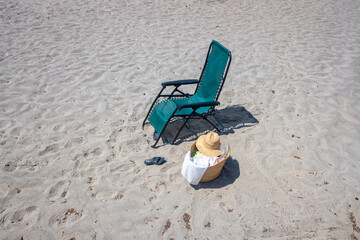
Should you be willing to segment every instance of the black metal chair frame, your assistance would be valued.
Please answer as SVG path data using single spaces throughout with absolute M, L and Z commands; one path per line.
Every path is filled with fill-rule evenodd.
M 183 118 L 184 122 L 178 131 L 172 142 L 173 145 L 182 130 L 187 124 L 188 120 L 192 118 L 199 118 L 203 119 L 209 123 L 219 132 L 221 132 L 217 126 L 207 118 L 215 114 L 215 107 L 219 105 L 220 103 L 218 99 L 223 87 L 230 65 L 232 57 L 230 51 L 227 64 L 226 69 L 222 77 L 222 79 L 214 101 L 210 102 L 203 102 L 190 104 L 186 104 L 178 106 L 174 111 L 156 140 L 155 144 L 151 147 L 155 148 L 163 133 L 167 126 L 173 118 Z M 144 126 L 158 99 L 162 97 L 167 97 L 167 99 L 174 98 L 188 98 L 196 93 L 201 83 L 203 76 L 204 72 L 208 62 L 208 58 L 211 51 L 212 43 L 211 43 L 208 50 L 206 60 L 200 76 L 199 80 L 193 79 L 170 81 L 161 83 L 162 87 L 161 91 L 159 93 L 153 102 L 143 122 L 142 127 L 144 130 Z M 197 84 L 194 94 L 185 93 L 178 89 L 181 85 L 188 85 L 191 84 Z M 187 115 L 175 115 L 177 110 L 181 110 L 185 108 L 192 108 L 191 114 Z M 197 114 L 196 110 L 201 107 L 211 107 L 208 111 L 202 114 Z M 173 91 L 169 94 L 161 94 L 169 85 L 174 87 Z

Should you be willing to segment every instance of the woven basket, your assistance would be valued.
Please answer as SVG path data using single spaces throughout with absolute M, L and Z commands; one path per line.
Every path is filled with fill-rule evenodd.
M 229 146 L 228 152 L 224 160 L 212 166 L 210 166 L 208 167 L 200 181 L 201 182 L 206 182 L 211 181 L 215 179 L 219 176 L 224 165 L 227 159 L 229 158 L 230 154 L 230 148 Z M 190 148 L 190 150 L 191 154 L 197 151 L 199 151 L 198 150 L 196 146 L 196 141 L 195 141 Z

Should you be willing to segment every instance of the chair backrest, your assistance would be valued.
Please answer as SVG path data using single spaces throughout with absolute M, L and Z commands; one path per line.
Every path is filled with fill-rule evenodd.
M 213 40 L 210 45 L 205 63 L 200 78 L 200 80 L 193 97 L 198 100 L 205 101 L 217 101 L 221 91 L 226 78 L 231 61 L 231 52 L 226 48 L 219 43 L 217 41 Z

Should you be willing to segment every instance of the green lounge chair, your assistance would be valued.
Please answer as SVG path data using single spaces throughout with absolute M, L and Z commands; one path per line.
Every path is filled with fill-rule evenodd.
M 207 117 L 215 113 L 215 106 L 219 105 L 218 99 L 228 72 L 231 61 L 231 52 L 215 40 L 213 40 L 210 45 L 205 63 L 201 74 L 199 80 L 194 79 L 165 82 L 162 83 L 162 88 L 152 104 L 144 120 L 142 127 L 144 127 L 147 118 L 158 134 L 155 144 L 151 147 L 155 147 L 171 120 L 175 118 L 183 118 L 184 122 L 178 131 L 172 142 L 173 144 L 175 142 L 179 134 L 190 118 L 202 118 L 208 122 L 219 132 L 221 131 Z M 190 84 L 197 84 L 194 95 L 182 92 L 179 88 L 182 85 L 187 85 Z M 161 94 L 167 86 L 171 86 L 174 88 L 171 94 Z M 162 97 L 167 99 L 161 101 L 157 100 Z

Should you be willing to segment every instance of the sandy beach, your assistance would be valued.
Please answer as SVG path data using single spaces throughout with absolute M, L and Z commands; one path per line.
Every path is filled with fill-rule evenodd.
M 154 1 L 94 0 L 0 0 L 0 239 L 198 239 L 360 239 L 360 0 L 283 1 L 217 0 Z M 219 138 L 231 146 L 231 155 L 218 179 L 192 187 L 182 175 L 181 168 L 184 156 L 198 136 L 185 129 L 176 145 L 161 141 L 158 148 L 152 148 L 154 128 L 148 123 L 143 130 L 141 126 L 147 111 L 164 81 L 195 78 L 200 76 L 209 44 L 214 38 L 232 52 L 233 60 L 219 100 L 216 116 L 225 127 Z M 146 166 L 143 160 L 161 155 L 167 162 L 160 166 Z M 203 122 L 190 122 L 199 133 L 213 130 Z M 175 122 L 166 137 L 170 140 L 177 126 Z

